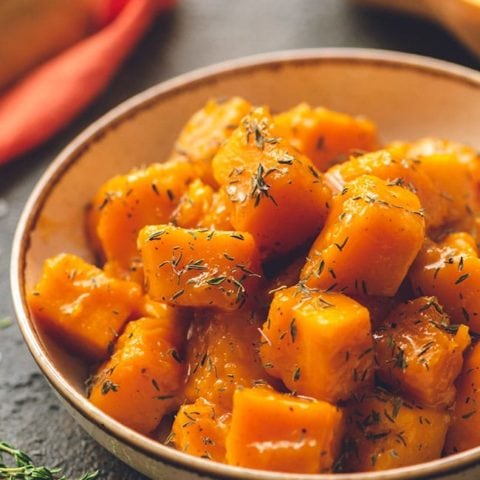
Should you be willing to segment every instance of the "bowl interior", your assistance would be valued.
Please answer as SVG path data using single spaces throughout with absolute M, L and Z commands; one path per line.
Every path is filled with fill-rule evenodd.
M 63 251 L 77 254 L 88 260 L 93 259 L 84 235 L 84 209 L 102 182 L 115 174 L 127 172 L 131 167 L 162 161 L 167 158 L 177 134 L 188 117 L 210 97 L 239 95 L 256 104 L 268 104 L 275 111 L 286 109 L 302 101 L 349 113 L 366 115 L 377 123 L 383 140 L 410 139 L 431 135 L 467 143 L 480 149 L 480 80 L 462 77 L 463 70 L 443 66 L 440 62 L 424 63 L 417 59 L 397 54 L 376 54 L 361 52 L 292 53 L 272 60 L 258 60 L 254 66 L 251 62 L 213 69 L 209 76 L 194 74 L 154 88 L 127 102 L 99 121 L 71 145 L 52 166 L 42 180 L 29 203 L 17 238 L 23 245 L 20 249 L 20 285 L 13 285 L 23 295 L 38 279 L 45 259 Z M 24 305 L 24 328 L 30 329 L 42 354 L 41 362 L 47 362 L 68 388 L 82 395 L 86 368 L 55 345 L 37 329 L 35 321 L 29 317 Z

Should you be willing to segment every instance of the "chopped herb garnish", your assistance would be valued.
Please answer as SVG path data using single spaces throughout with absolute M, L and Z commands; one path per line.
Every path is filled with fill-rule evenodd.
M 6 329 L 6 328 L 10 327 L 13 323 L 11 318 L 9 317 L 2 317 L 4 318 L 0 318 L 0 330 Z
M 117 392 L 119 388 L 119 385 L 114 383 L 113 382 L 109 380 L 105 380 L 102 385 L 101 390 L 102 395 L 105 395 L 110 392 Z
M 294 318 L 293 318 L 290 323 L 290 334 L 292 343 L 294 343 L 296 339 L 297 333 L 296 319 Z
M 462 275 L 455 281 L 455 285 L 457 285 L 461 283 L 470 277 L 468 273 L 466 273 Z

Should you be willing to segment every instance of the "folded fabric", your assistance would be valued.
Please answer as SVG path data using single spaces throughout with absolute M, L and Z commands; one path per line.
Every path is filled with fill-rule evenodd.
M 65 126 L 105 88 L 121 63 L 153 21 L 157 12 L 172 6 L 176 0 L 109 0 L 103 5 L 102 16 L 104 25 L 100 30 L 69 48 L 37 68 L 4 93 L 0 98 L 0 165 L 41 144 Z

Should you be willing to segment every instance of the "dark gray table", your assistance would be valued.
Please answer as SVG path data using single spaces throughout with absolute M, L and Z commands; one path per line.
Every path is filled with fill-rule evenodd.
M 263 52 L 285 49 L 312 47 L 368 47 L 407 51 L 444 59 L 480 69 L 480 63 L 448 34 L 436 26 L 424 21 L 352 6 L 343 0 L 243 0 L 227 2 L 223 0 L 181 0 L 176 10 L 160 18 L 116 76 L 107 91 L 73 123 L 43 147 L 0 169 L 0 319 L 14 316 L 10 298 L 9 275 L 9 256 L 14 230 L 22 208 L 34 184 L 52 159 L 70 140 L 95 119 L 128 97 L 156 83 L 192 69 L 228 59 Z M 62 465 L 69 474 L 77 476 L 86 469 L 101 469 L 103 479 L 128 480 L 144 478 L 121 463 L 88 437 L 63 409 L 47 385 L 24 345 L 18 327 L 14 324 L 0 332 L 0 437 L 30 452 L 34 458 L 51 466 Z

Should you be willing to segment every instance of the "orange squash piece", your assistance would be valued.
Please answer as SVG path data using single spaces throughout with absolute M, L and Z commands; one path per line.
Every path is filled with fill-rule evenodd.
M 301 394 L 332 402 L 347 399 L 360 388 L 372 381 L 373 367 L 373 344 L 368 310 L 355 301 L 340 293 L 322 293 L 308 289 L 301 285 L 277 291 L 271 304 L 268 318 L 263 327 L 263 339 L 261 349 L 261 356 L 264 365 L 270 375 L 280 378 L 289 389 Z
M 342 471 L 354 472 L 379 471 L 422 463 L 440 458 L 451 415 L 445 410 L 430 408 L 408 403 L 401 398 L 379 389 L 372 393 L 367 393 L 357 396 L 350 406 L 346 415 L 346 435 L 344 443 L 344 449 L 340 463 Z
M 409 276 L 414 290 L 421 295 L 437 296 L 439 302 L 455 324 L 465 323 L 473 332 L 480 333 L 480 260 L 477 254 L 474 239 L 468 234 L 459 232 L 447 236 L 442 242 L 437 243 L 427 240 L 412 268 Z
M 181 401 L 181 388 L 184 379 L 185 369 L 181 356 L 181 342 L 185 328 L 181 316 L 168 314 L 161 318 L 153 318 L 143 317 L 129 323 L 118 340 L 113 355 L 98 371 L 91 381 L 90 401 L 104 412 L 125 425 L 141 433 L 148 434 L 154 430 L 166 414 L 177 408 Z
M 354 150 L 372 151 L 378 147 L 377 130 L 374 123 L 363 117 L 353 117 L 349 115 L 325 109 L 321 107 L 313 108 L 306 103 L 301 103 L 290 110 L 275 116 L 276 131 L 278 135 L 285 138 L 297 149 L 313 161 L 316 167 L 321 171 L 327 170 L 332 164 L 344 159 Z
M 294 149 L 284 140 L 275 136 L 273 120 L 266 108 L 257 108 L 244 118 L 240 126 L 236 129 L 214 157 L 212 165 L 215 178 L 228 195 L 231 206 L 231 222 L 236 230 L 250 232 L 255 239 L 263 258 L 266 258 L 289 252 L 317 234 L 323 224 L 328 212 L 331 193 L 322 176 L 308 158 L 304 156 Z
M 445 447 L 445 453 L 450 454 L 460 452 L 480 445 L 480 344 L 476 343 L 466 356 L 462 372 L 457 382 L 457 396 L 451 425 L 447 435 Z
M 232 209 L 231 204 L 228 198 L 228 194 L 222 188 L 213 194 L 211 205 L 199 222 L 199 227 L 217 230 L 234 230 L 231 221 L 231 211 Z
M 347 183 L 362 175 L 373 175 L 386 181 L 391 185 L 402 186 L 417 194 L 425 214 L 426 227 L 430 230 L 440 227 L 444 222 L 448 214 L 449 202 L 435 187 L 431 179 L 419 166 L 420 161 L 393 155 L 389 150 L 381 150 L 350 158 L 345 162 L 334 166 L 326 172 L 325 177 L 335 192 L 341 192 Z
M 187 160 L 203 181 L 213 186 L 217 185 L 212 174 L 211 161 L 221 145 L 230 135 L 235 128 L 239 125 L 241 120 L 251 109 L 250 103 L 239 97 L 234 97 L 227 99 L 210 99 L 205 106 L 193 114 L 181 131 L 175 143 L 171 158 L 178 158 Z
M 115 271 L 128 273 L 139 269 L 139 255 L 136 244 L 138 233 L 144 225 L 165 223 L 169 220 L 172 213 L 190 183 L 195 177 L 191 167 L 185 160 L 160 164 L 154 164 L 144 169 L 136 170 L 128 174 L 115 177 L 106 182 L 96 194 L 89 212 L 88 223 L 91 237 L 98 238 L 105 259 L 114 265 L 110 267 Z
M 379 178 L 364 175 L 357 178 L 345 186 L 341 194 L 333 198 L 331 211 L 324 228 L 313 244 L 301 276 L 309 286 L 330 290 L 335 289 L 354 296 L 363 295 L 394 296 L 399 288 L 422 245 L 425 231 L 425 222 L 418 197 L 410 191 L 402 187 L 390 185 Z
M 446 407 L 454 404 L 456 392 L 454 382 L 463 367 L 463 351 L 471 344 L 467 326 L 461 324 L 458 328 L 451 327 L 449 319 L 434 297 L 422 297 L 415 300 L 402 304 L 392 311 L 383 326 L 374 333 L 376 362 L 380 378 L 404 396 L 423 405 L 436 407 L 441 406 Z
M 139 234 L 138 244 L 142 255 L 148 292 L 153 299 L 175 305 L 194 307 L 213 307 L 224 310 L 237 310 L 255 290 L 261 275 L 258 252 L 253 238 L 249 233 L 218 231 L 203 229 L 190 230 L 168 225 L 158 225 L 144 227 Z
M 213 199 L 213 190 L 210 186 L 205 184 L 200 179 L 196 179 L 190 184 L 186 193 L 181 198 L 179 203 L 173 213 L 171 219 L 172 223 L 183 228 L 196 228 L 209 210 L 210 210 Z
M 198 313 L 195 318 L 190 328 L 186 355 L 189 375 L 185 387 L 185 396 L 189 402 L 195 402 L 198 398 L 202 397 L 215 405 L 218 415 L 232 410 L 232 399 L 235 388 L 240 386 L 249 387 L 259 384 L 267 383 L 268 379 L 258 354 L 261 339 L 259 329 L 261 324 L 256 313 L 243 309 L 237 312 L 229 313 Z
M 227 451 L 226 458 L 230 465 L 282 472 L 309 473 L 327 472 L 331 470 L 337 453 L 342 431 L 342 413 L 337 407 L 322 401 L 303 399 L 263 388 L 239 389 L 235 392 L 231 425 L 226 442 Z
M 181 406 L 176 415 L 172 428 L 172 432 L 169 439 L 177 449 L 189 454 L 203 458 L 207 458 L 219 462 L 225 462 L 226 446 L 225 448 L 226 437 L 229 427 L 230 415 L 218 416 L 214 405 L 200 397 L 195 403 Z
M 136 283 L 116 279 L 105 275 L 103 271 L 72 254 L 60 254 L 45 261 L 42 277 L 28 297 L 28 303 L 33 314 L 40 324 L 46 331 L 68 347 L 68 349 L 89 360 L 100 360 L 107 357 L 109 350 L 123 326 L 132 314 L 139 306 L 141 298 L 141 290 Z
M 415 159 L 418 165 L 419 170 L 425 173 L 431 180 L 437 192 L 447 202 L 447 210 L 443 222 L 443 226 L 452 226 L 458 229 L 469 229 L 474 223 L 474 212 L 478 205 L 478 198 L 479 160 L 476 151 L 471 147 L 444 140 L 433 138 L 425 138 L 409 144 L 397 142 L 387 147 L 395 154 L 401 154 Z

